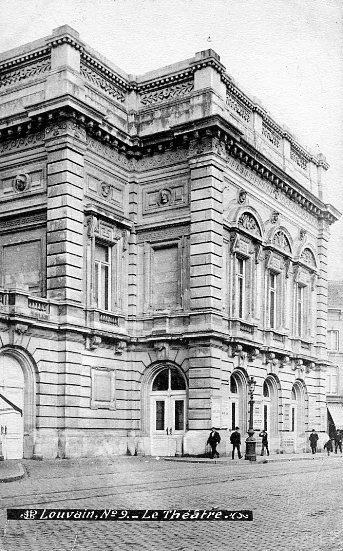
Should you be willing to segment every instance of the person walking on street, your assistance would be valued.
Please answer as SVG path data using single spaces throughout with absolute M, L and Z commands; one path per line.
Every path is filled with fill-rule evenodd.
M 214 427 L 212 427 L 210 434 L 207 441 L 207 444 L 209 444 L 211 448 L 211 458 L 218 457 L 219 457 L 219 454 L 216 449 L 218 444 L 220 443 L 221 439 L 220 435 Z
M 268 435 L 266 431 L 264 430 L 262 430 L 259 435 L 261 438 L 262 436 L 262 443 L 261 456 L 265 455 L 264 454 L 264 450 L 268 451 L 267 452 L 268 457 L 269 456 L 268 437 Z
M 337 454 L 337 449 L 339 449 L 339 450 L 342 455 L 342 434 L 340 430 L 338 430 L 335 435 L 335 454 Z
M 315 454 L 317 450 L 318 435 L 313 428 L 312 431 L 309 437 L 310 445 L 312 452 L 312 454 Z
M 324 449 L 326 449 L 329 457 L 330 453 L 331 452 L 333 451 L 332 441 L 330 438 L 324 445 Z
M 233 447 L 232 450 L 232 459 L 234 459 L 234 454 L 236 448 L 238 454 L 238 458 L 241 459 L 242 457 L 240 450 L 241 440 L 241 436 L 239 432 L 239 427 L 235 427 L 235 431 L 233 431 L 230 437 L 230 441 Z

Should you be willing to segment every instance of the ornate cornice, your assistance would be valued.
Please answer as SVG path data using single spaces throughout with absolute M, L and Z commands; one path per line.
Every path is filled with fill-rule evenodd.
M 120 85 L 119 79 L 116 79 L 114 75 L 109 75 L 94 68 L 83 62 L 81 62 L 80 68 L 80 72 L 82 76 L 92 84 L 101 90 L 109 95 L 115 100 L 121 103 L 125 102 L 126 96 L 126 89 Z
M 229 157 L 237 160 L 241 165 L 245 165 L 249 171 L 255 172 L 258 176 L 272 184 L 276 194 L 281 192 L 305 210 L 314 216 L 325 221 L 330 224 L 339 218 L 339 213 L 329 205 L 324 205 L 320 200 L 256 151 L 248 144 L 243 142 L 240 132 L 229 123 L 218 115 L 202 118 L 191 123 L 173 127 L 167 131 L 143 138 L 121 134 L 113 127 L 113 131 L 102 127 L 102 123 L 91 116 L 79 111 L 77 106 L 73 107 L 66 105 L 66 107 L 55 109 L 51 106 L 49 111 L 40 114 L 36 114 L 28 121 L 5 128 L 0 131 L 0 139 L 16 139 L 45 129 L 45 137 L 54 137 L 60 135 L 62 121 L 70 120 L 75 129 L 75 137 L 83 140 L 87 136 L 112 148 L 128 158 L 140 159 L 145 156 L 162 153 L 167 149 L 185 148 L 190 150 L 190 155 L 195 156 L 201 153 L 214 151 L 226 162 Z M 56 135 L 51 129 L 55 125 L 59 129 Z
M 226 103 L 248 124 L 251 120 L 252 112 L 258 113 L 262 118 L 263 122 L 280 135 L 280 138 L 284 138 L 289 141 L 294 152 L 294 162 L 303 169 L 306 169 L 305 165 L 306 161 L 312 161 L 316 166 L 321 166 L 327 170 L 329 166 L 325 159 L 316 157 L 299 144 L 295 138 L 288 129 L 274 121 L 264 108 L 258 103 L 250 99 L 232 80 L 226 73 L 220 72 L 222 80 L 226 86 Z M 267 135 L 267 139 L 271 140 Z
M 96 69 L 98 73 L 99 73 L 105 78 L 113 82 L 121 87 L 126 90 L 132 89 L 131 88 L 130 82 L 120 76 L 90 55 L 85 49 L 82 49 L 80 53 L 81 61 L 81 67 L 82 69 L 82 64 L 90 66 Z
M 176 98 L 177 99 L 189 95 L 193 91 L 194 85 L 193 79 L 191 80 L 187 79 L 179 82 L 173 83 L 163 88 L 159 87 L 155 90 L 146 89 L 139 92 L 140 99 L 140 103 L 146 107 L 151 105 Z
M 61 37 L 55 38 L 48 41 L 47 44 L 52 48 L 58 47 L 59 46 L 63 44 L 67 44 L 80 51 L 80 52 L 84 51 L 84 47 L 83 46 L 80 42 L 73 38 L 69 36 L 63 36 Z
M 31 61 L 36 59 L 41 58 L 50 54 L 50 47 L 45 47 L 47 48 L 42 48 L 35 51 L 19 57 L 0 63 L 0 71 L 11 68 L 16 67 L 14 66 L 25 64 Z
M 3 67 L 1 71 L 0 82 L 0 89 L 15 85 L 27 79 L 35 78 L 39 78 L 40 76 L 50 72 L 51 66 L 51 62 L 50 57 L 41 57 L 26 63 L 17 68 L 9 68 L 6 71 Z

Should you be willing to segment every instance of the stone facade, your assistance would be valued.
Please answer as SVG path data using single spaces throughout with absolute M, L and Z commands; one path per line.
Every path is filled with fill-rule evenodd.
M 330 363 L 327 368 L 326 377 L 326 388 L 328 411 L 328 430 L 329 434 L 334 435 L 336 430 L 343 430 L 343 376 L 342 372 L 343 360 L 342 335 L 343 335 L 343 281 L 329 281 L 328 286 L 328 355 Z
M 208 431 L 213 424 L 222 430 L 221 452 L 228 451 L 230 430 L 238 423 L 244 437 L 248 422 L 248 379 L 255 377 L 254 429 L 268 428 L 272 452 L 304 451 L 312 427 L 324 435 L 326 430 L 325 367 L 328 362 L 326 344 L 327 293 L 327 248 L 330 226 L 340 214 L 325 202 L 324 174 L 328 166 L 324 157 L 304 150 L 286 128 L 276 123 L 262 106 L 247 96 L 226 72 L 214 50 L 198 52 L 194 58 L 138 77 L 124 73 L 82 42 L 74 29 L 61 26 L 49 37 L 0 55 L 0 201 L 1 205 L 0 376 L 2 443 L 4 457 L 67 457 L 115 454 L 179 455 L 204 453 Z

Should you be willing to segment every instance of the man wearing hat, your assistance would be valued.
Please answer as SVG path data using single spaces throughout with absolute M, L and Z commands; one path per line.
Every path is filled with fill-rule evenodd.
M 232 459 L 234 459 L 234 454 L 236 448 L 238 455 L 239 459 L 243 458 L 242 457 L 240 450 L 241 440 L 241 436 L 239 432 L 239 427 L 237 426 L 230 436 L 230 441 L 233 447 L 232 450 Z
M 219 457 L 219 454 L 216 449 L 218 444 L 220 443 L 221 439 L 220 435 L 215 427 L 212 427 L 210 434 L 208 438 L 207 442 L 211 447 L 211 458 L 218 457 Z

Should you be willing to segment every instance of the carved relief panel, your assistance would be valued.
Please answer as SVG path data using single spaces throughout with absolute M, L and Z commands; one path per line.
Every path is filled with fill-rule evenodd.
M 153 184 L 149 184 L 143 188 L 142 194 L 143 196 L 143 203 L 142 212 L 143 216 L 162 212 L 182 207 L 187 206 L 189 201 L 188 197 L 189 191 L 188 180 L 186 178 L 165 182 L 158 182 Z
M 21 199 L 29 195 L 31 195 L 45 191 L 45 168 L 41 165 L 30 165 L 23 167 L 10 169 L 3 172 L 0 177 L 0 200 L 12 199 Z
M 114 206 L 123 210 L 124 206 L 124 184 L 117 179 L 116 179 L 111 175 L 107 173 L 93 170 L 91 168 L 87 168 L 86 179 L 86 193 L 100 201 L 109 205 Z

